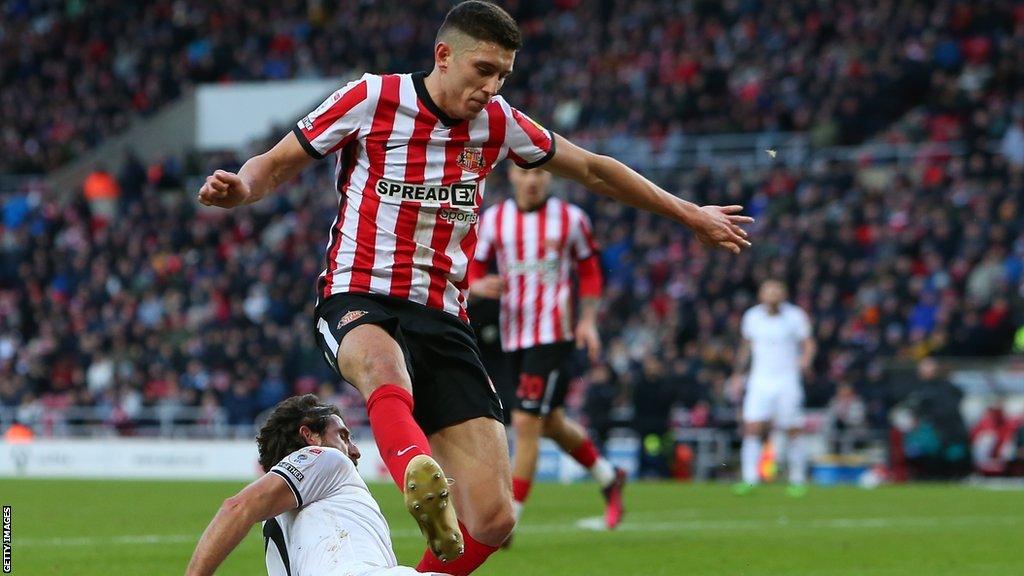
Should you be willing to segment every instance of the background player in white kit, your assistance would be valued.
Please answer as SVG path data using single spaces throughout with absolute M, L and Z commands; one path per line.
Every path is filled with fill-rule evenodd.
M 786 433 L 777 435 L 778 440 L 788 437 L 787 447 L 777 446 L 776 454 L 788 456 L 789 493 L 795 497 L 806 493 L 806 457 L 801 435 L 803 420 L 802 408 L 804 399 L 801 375 L 810 369 L 816 350 L 808 317 L 802 309 L 786 301 L 787 294 L 785 286 L 775 279 L 762 283 L 759 293 L 760 303 L 745 312 L 741 325 L 742 341 L 734 372 L 737 378 L 744 372 L 748 359 L 751 363 L 742 407 L 743 437 L 741 452 L 742 482 L 735 487 L 737 493 L 748 494 L 759 481 L 758 469 L 763 441 L 772 428 Z
M 255 522 L 264 521 L 263 530 L 268 576 L 405 576 L 422 574 L 411 568 L 398 566 L 391 542 L 389 528 L 378 506 L 355 467 L 361 453 L 354 444 L 336 406 L 321 403 L 315 395 L 308 394 L 290 398 L 277 405 L 257 437 L 260 464 L 267 473 L 235 495 L 226 500 L 199 540 L 187 570 L 187 576 L 211 575 L 239 543 Z
M 515 196 L 490 208 L 482 216 L 476 254 L 469 270 L 471 293 L 477 296 L 501 299 L 500 326 L 502 349 L 508 353 L 516 387 L 516 403 L 511 413 L 516 440 L 511 472 L 515 514 L 518 521 L 535 476 L 541 435 L 549 437 L 592 474 L 601 486 L 606 503 L 606 526 L 616 528 L 623 515 L 622 493 L 626 477 L 625 471 L 615 469 L 596 449 L 583 427 L 566 416 L 563 406 L 569 385 L 569 363 L 574 346 L 587 349 L 592 362 L 600 357 L 601 342 L 596 328 L 602 281 L 599 257 L 585 211 L 549 194 L 550 172 L 528 171 L 512 164 L 508 172 Z M 575 320 L 572 273 L 578 278 L 579 320 Z M 497 258 L 499 275 L 486 275 L 487 263 Z

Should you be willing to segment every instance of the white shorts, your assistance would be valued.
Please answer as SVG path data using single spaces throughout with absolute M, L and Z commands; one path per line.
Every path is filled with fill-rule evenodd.
M 803 426 L 803 409 L 804 395 L 802 386 L 799 382 L 771 383 L 748 382 L 742 409 L 742 417 L 745 422 L 770 422 L 774 427 L 784 429 L 799 428 Z

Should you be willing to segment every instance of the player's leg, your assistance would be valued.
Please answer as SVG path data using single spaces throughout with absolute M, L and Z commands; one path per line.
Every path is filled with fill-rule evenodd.
M 606 502 L 606 523 L 609 528 L 615 528 L 621 521 L 624 511 L 622 496 L 627 476 L 625 471 L 615 467 L 600 454 L 582 426 L 566 416 L 563 407 L 558 407 L 550 412 L 544 419 L 544 435 L 557 443 L 562 450 L 571 456 L 590 472 L 601 488 Z
M 741 449 L 741 459 L 742 483 L 735 488 L 738 493 L 744 493 L 749 492 L 751 488 L 759 483 L 758 465 L 760 461 L 764 436 L 767 430 L 767 423 L 771 415 L 770 396 L 763 387 L 749 382 L 742 407 L 743 433 Z
M 777 416 L 778 427 L 785 431 L 787 448 L 786 453 L 789 482 L 789 494 L 793 496 L 802 496 L 806 491 L 806 449 L 802 432 L 803 424 L 803 415 L 802 411 L 803 399 L 802 387 L 798 382 L 794 382 L 781 391 L 779 401 L 779 412 Z
M 511 475 L 506 431 L 502 421 L 502 406 L 483 366 L 472 331 L 467 325 L 444 313 L 420 310 L 403 319 L 402 327 L 411 350 L 416 376 L 417 419 L 428 436 L 434 456 L 453 480 L 450 490 L 460 517 L 465 553 L 454 562 L 441 563 L 429 549 L 416 567 L 422 572 L 441 572 L 458 576 L 470 573 L 483 563 L 509 535 L 515 523 L 512 510 Z
M 601 455 L 583 427 L 578 423 L 566 416 L 563 408 L 559 407 L 553 410 L 544 418 L 543 435 L 555 441 L 561 449 L 588 470 L 594 478 L 603 488 L 612 484 L 616 478 L 616 468 L 605 458 Z
M 334 354 L 333 365 L 341 376 L 359 390 L 366 401 L 369 420 L 382 459 L 400 490 L 406 493 L 406 503 L 435 553 L 446 558 L 458 557 L 463 545 L 454 506 L 449 506 L 445 474 L 430 455 L 430 445 L 422 429 L 415 419 L 409 358 L 397 319 L 388 308 L 373 300 L 351 295 L 340 295 L 327 300 L 317 311 L 317 340 L 329 358 Z M 429 500 L 420 504 L 418 495 L 407 490 L 411 480 L 418 482 L 420 494 L 430 495 Z
M 530 491 L 535 473 L 538 458 L 540 438 L 544 424 L 543 418 L 534 413 L 527 412 L 516 408 L 512 414 L 512 422 L 515 438 L 515 447 L 512 462 L 512 477 L 513 509 L 516 522 L 521 518 L 522 510 Z
M 515 516 L 518 521 L 534 478 L 545 415 L 564 398 L 567 375 L 564 365 L 572 352 L 572 343 L 560 343 L 535 346 L 517 352 L 518 376 L 518 385 L 516 389 L 516 403 L 512 420 L 516 440 L 512 466 L 512 480 Z
M 482 564 L 510 535 L 515 524 L 512 506 L 511 487 L 511 473 L 504 425 L 493 417 L 479 417 L 447 427 L 432 434 L 430 440 L 434 455 L 454 480 L 452 487 L 456 506 L 459 511 L 465 544 L 465 553 L 453 562 L 441 563 L 427 550 L 417 567 L 420 572 L 435 571 L 460 576 L 469 574 Z

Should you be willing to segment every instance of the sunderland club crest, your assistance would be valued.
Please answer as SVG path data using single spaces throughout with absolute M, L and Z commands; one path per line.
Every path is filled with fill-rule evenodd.
M 485 167 L 485 161 L 482 149 L 478 148 L 466 148 L 458 155 L 456 162 L 458 166 L 467 171 L 477 173 L 481 172 Z

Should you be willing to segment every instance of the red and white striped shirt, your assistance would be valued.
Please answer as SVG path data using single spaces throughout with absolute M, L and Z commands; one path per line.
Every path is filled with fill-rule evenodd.
M 503 350 L 511 351 L 573 339 L 573 307 L 571 273 L 576 264 L 580 263 L 580 295 L 597 295 L 600 291 L 600 271 L 589 218 L 581 208 L 551 196 L 540 209 L 529 212 L 521 211 L 512 198 L 484 211 L 475 258 L 477 266 L 497 257 L 498 271 L 507 286 L 501 296 L 500 329 Z M 591 264 L 584 273 L 583 261 Z
M 486 176 L 507 156 L 523 167 L 536 167 L 554 155 L 554 135 L 497 96 L 472 120 L 451 119 L 431 100 L 424 83 L 425 73 L 393 75 L 366 74 L 332 94 L 319 107 L 297 123 L 294 132 L 307 152 L 316 158 L 337 154 L 337 189 L 342 197 L 327 247 L 326 267 L 317 284 L 318 300 L 340 293 L 372 293 L 406 299 L 468 319 L 466 312 L 467 265 L 476 245 L 476 227 Z

